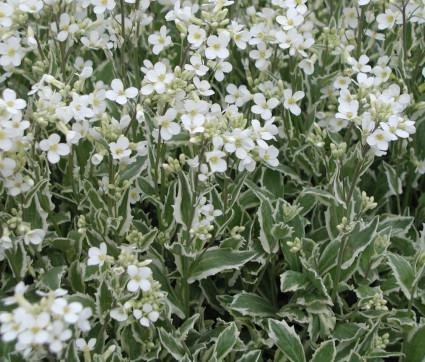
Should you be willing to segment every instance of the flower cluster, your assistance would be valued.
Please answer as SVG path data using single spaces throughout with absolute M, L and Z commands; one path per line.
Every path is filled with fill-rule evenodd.
M 110 317 L 119 322 L 131 321 L 138 321 L 142 326 L 147 327 L 152 323 L 157 321 L 164 304 L 163 300 L 166 295 L 160 291 L 160 284 L 153 279 L 152 270 L 147 266 L 153 261 L 147 260 L 140 262 L 137 259 L 137 253 L 141 251 L 135 246 L 123 246 L 117 260 L 107 254 L 107 247 L 105 243 L 101 243 L 99 247 L 91 247 L 88 252 L 89 259 L 86 264 L 91 265 L 106 266 L 107 283 L 117 291 L 117 297 L 114 302 L 115 307 L 110 312 Z M 143 241 L 143 235 L 135 230 L 132 230 L 125 238 L 135 245 Z
M 24 296 L 28 288 L 22 281 L 15 286 L 14 295 L 3 300 L 6 305 L 18 305 L 12 312 L 4 312 L 0 314 L 0 320 L 2 324 L 1 329 L 2 338 L 4 342 L 16 341 L 15 349 L 27 357 L 32 353 L 36 353 L 41 359 L 44 353 L 38 348 L 45 345 L 50 352 L 60 355 L 73 335 L 77 331 L 86 332 L 92 329 L 88 320 L 92 315 L 92 311 L 89 307 L 83 308 L 82 304 L 78 302 L 73 302 L 69 303 L 65 298 L 67 291 L 60 288 L 46 293 L 38 291 L 37 294 L 42 298 L 36 303 L 30 303 Z

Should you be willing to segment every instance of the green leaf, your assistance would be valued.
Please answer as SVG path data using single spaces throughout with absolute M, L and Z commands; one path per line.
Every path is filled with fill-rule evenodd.
M 26 258 L 27 254 L 22 242 L 18 242 L 16 246 L 16 251 L 9 250 L 5 250 L 5 255 L 8 261 L 9 265 L 12 270 L 14 277 L 18 280 L 25 276 L 28 266 L 27 268 Z
M 24 208 L 28 208 L 30 205 L 34 197 L 34 195 L 40 191 L 42 191 L 49 185 L 50 179 L 46 178 L 48 179 L 43 179 L 38 182 L 26 195 L 25 198 L 25 202 L 23 206 Z
M 236 311 L 244 315 L 248 315 L 254 317 L 265 317 L 274 316 L 279 310 L 271 304 L 266 300 L 259 296 L 255 294 L 249 293 L 236 294 L 238 295 L 233 296 L 233 300 L 230 306 L 231 309 Z
M 273 194 L 267 190 L 258 186 L 257 184 L 248 179 L 246 180 L 245 181 L 245 185 L 248 186 L 249 190 L 253 192 L 258 199 L 265 202 L 269 202 L 275 198 Z
M 85 286 L 84 282 L 83 273 L 82 271 L 78 260 L 75 260 L 70 266 L 68 275 L 68 279 L 71 285 L 75 292 L 80 292 L 84 294 L 85 292 Z
M 144 235 L 143 236 L 143 240 L 142 242 L 138 244 L 138 250 L 139 248 L 142 252 L 146 251 L 155 239 L 156 236 L 158 232 L 159 231 L 155 228 L 148 233 Z
M 158 330 L 159 336 L 160 339 L 162 344 L 166 349 L 175 359 L 180 360 L 184 358 L 185 352 L 184 348 L 181 345 L 180 341 L 179 341 L 173 336 L 167 332 L 161 326 Z
M 237 251 L 227 248 L 220 248 L 214 247 L 207 250 L 202 256 L 199 262 L 195 258 L 195 264 L 190 270 L 188 281 L 189 284 L 197 280 L 200 280 L 216 274 L 225 270 L 233 269 L 237 269 L 255 257 L 256 253 L 252 251 Z
M 56 267 L 52 268 L 44 274 L 37 285 L 38 286 L 43 286 L 50 290 L 54 290 L 60 287 L 61 283 L 62 276 L 63 276 L 65 272 L 67 267 L 65 266 L 58 266 L 60 267 Z
M 179 178 L 178 191 L 173 208 L 175 209 L 173 214 L 176 221 L 178 223 L 186 226 L 187 230 L 190 230 L 193 215 L 192 214 L 192 194 L 190 185 L 189 181 L 187 177 L 184 173 L 180 173 Z
M 311 195 L 313 195 L 316 199 L 318 201 L 327 206 L 336 205 L 337 201 L 333 195 L 329 192 L 321 189 L 317 187 L 313 188 L 309 187 L 311 188 L 305 188 L 302 190 L 302 194 Z
M 358 223 L 354 228 L 349 236 L 347 240 L 347 245 L 342 265 L 341 266 L 342 269 L 348 269 L 353 263 L 355 259 L 374 239 L 378 224 L 379 218 L 377 215 L 370 223 L 366 225 L 362 225 L 362 223 Z
M 391 268 L 399 286 L 405 295 L 407 299 L 411 300 L 411 292 L 413 283 L 415 276 L 414 271 L 412 267 L 406 259 L 400 255 L 391 253 L 388 253 L 388 264 Z
M 332 333 L 332 337 L 341 342 L 345 341 L 349 341 L 357 337 L 364 329 L 363 327 L 353 323 L 337 323 L 336 327 Z
M 199 319 L 200 315 L 199 313 L 196 313 L 185 321 L 179 328 L 177 331 L 177 335 L 179 336 L 179 341 L 184 341 L 186 338 L 189 332 L 194 329 L 194 326 L 198 319 Z
M 409 336 L 405 350 L 406 354 L 405 362 L 425 362 L 425 325 L 421 325 L 411 336 Z
M 258 210 L 258 218 L 260 226 L 260 233 L 259 238 L 262 246 L 265 251 L 270 254 L 277 252 L 279 246 L 278 241 L 272 234 L 272 229 L 274 224 L 273 211 L 269 201 L 261 201 L 260 207 Z
M 104 280 L 101 284 L 99 288 L 97 293 L 95 293 L 96 297 L 96 303 L 97 311 L 102 322 L 103 322 L 106 316 L 109 312 L 111 308 L 113 301 L 113 295 L 106 281 Z
M 121 181 L 128 180 L 131 182 L 140 175 L 141 172 L 146 168 L 147 164 L 147 156 L 137 156 L 136 161 L 128 165 L 127 166 L 125 170 L 121 173 L 120 174 L 120 179 Z
M 238 175 L 232 182 L 229 186 L 228 190 L 228 194 L 230 195 L 229 199 L 228 206 L 227 206 L 229 210 L 232 209 L 232 208 L 234 204 L 238 199 L 240 193 L 246 179 L 249 173 L 247 172 L 242 172 L 238 174 Z
M 300 289 L 305 289 L 309 284 L 309 280 L 308 276 L 302 273 L 290 270 L 287 271 L 280 275 L 281 287 L 281 291 L 283 292 L 296 291 Z
M 235 323 L 233 322 L 222 332 L 221 332 L 214 347 L 214 355 L 217 359 L 219 361 L 223 360 L 231 351 L 237 340 L 239 333 Z
M 313 356 L 310 362 L 324 362 L 322 361 L 330 362 L 334 361 L 336 356 L 336 351 L 335 344 L 333 340 L 329 340 L 329 341 L 322 342 L 318 349 L 315 351 Z
M 246 353 L 244 353 L 244 355 L 235 362 L 262 362 L 263 360 L 261 356 L 261 350 L 253 350 Z
M 77 349 L 74 341 L 71 341 L 68 345 L 68 346 L 65 353 L 65 360 L 68 362 L 80 362 Z
M 274 342 L 281 351 L 288 357 L 290 361 L 295 362 L 306 362 L 304 351 L 299 336 L 295 333 L 294 327 L 290 327 L 284 320 L 278 321 L 273 319 L 269 319 L 268 322 L 269 336 Z
M 385 175 L 387 179 L 388 191 L 384 197 L 388 197 L 394 195 L 398 195 L 402 194 L 402 181 L 400 177 L 397 180 L 397 174 L 395 168 L 385 162 L 383 162 L 384 172 L 385 170 Z

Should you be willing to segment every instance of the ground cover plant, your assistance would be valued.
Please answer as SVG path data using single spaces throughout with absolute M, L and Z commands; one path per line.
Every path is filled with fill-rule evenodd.
M 425 176 L 425 0 L 325 0 L 210 1 L 140 0 L 1 0 L 0 5 L 0 355 L 2 361 L 286 361 L 425 361 Z

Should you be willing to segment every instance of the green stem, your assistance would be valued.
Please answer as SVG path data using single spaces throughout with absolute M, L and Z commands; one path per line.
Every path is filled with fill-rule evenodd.
M 346 244 L 346 240 L 345 234 L 342 238 L 338 254 L 336 273 L 331 298 L 333 302 L 335 302 L 337 291 L 339 285 L 341 274 L 341 267 L 343 260 Z
M 120 50 L 121 54 L 121 59 L 122 79 L 123 83 L 125 84 L 126 75 L 125 66 L 125 42 L 126 38 L 125 29 L 125 7 L 124 0 L 120 0 L 121 14 L 121 25 L 123 42 Z
M 365 160 L 365 156 L 368 149 L 368 145 L 366 143 L 365 145 L 362 154 L 362 160 L 357 165 L 353 179 L 350 187 L 349 192 L 345 201 L 346 203 L 346 208 L 343 215 L 347 217 L 350 204 L 353 193 L 359 177 L 360 175 L 361 169 L 363 165 Z

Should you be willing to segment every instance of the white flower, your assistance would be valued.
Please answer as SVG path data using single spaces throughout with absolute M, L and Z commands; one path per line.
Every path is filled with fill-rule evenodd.
M 225 172 L 227 168 L 227 164 L 225 160 L 221 159 L 226 156 L 226 153 L 222 151 L 216 150 L 212 150 L 214 151 L 207 152 L 206 155 L 206 159 L 209 163 L 210 168 L 212 173 L 217 172 Z
M 259 157 L 263 160 L 270 165 L 274 167 L 277 167 L 279 163 L 277 157 L 279 153 L 278 149 L 274 146 L 270 146 L 266 149 L 262 148 L 259 148 Z
M 304 17 L 297 12 L 294 8 L 287 9 L 286 16 L 277 16 L 276 19 L 277 22 L 282 25 L 283 30 L 288 30 L 292 28 L 296 27 L 302 24 L 304 20 Z
M 225 102 L 229 103 L 230 104 L 234 103 L 237 107 L 240 107 L 248 101 L 249 101 L 250 97 L 250 93 L 246 86 L 244 85 L 239 86 L 241 87 L 235 87 L 237 86 L 231 83 L 227 85 L 226 90 L 228 94 L 225 98 Z
M 143 267 L 139 268 L 135 265 L 131 265 L 127 267 L 127 272 L 130 277 L 130 279 L 127 285 L 127 289 L 131 292 L 136 292 L 140 289 L 145 292 L 151 289 L 151 282 L 148 280 L 151 276 L 152 272 L 149 267 Z
M 163 94 L 166 89 L 166 85 L 170 83 L 174 78 L 174 73 L 167 73 L 167 70 L 165 64 L 161 62 L 155 64 L 153 69 L 147 72 L 145 78 L 150 83 L 142 87 L 141 91 L 143 95 L 149 95 L 154 91 L 158 94 Z
M 266 70 L 270 63 L 267 59 L 271 57 L 272 53 L 272 49 L 268 48 L 267 47 L 265 43 L 260 43 L 256 46 L 258 50 L 251 50 L 249 54 L 250 58 L 254 60 L 256 60 L 255 65 L 259 70 Z
M 93 11 L 94 11 L 95 14 L 101 14 L 105 12 L 107 10 L 111 10 L 115 8 L 116 4 L 115 0 L 91 0 L 91 2 L 94 7 Z
M 25 329 L 18 337 L 18 342 L 24 345 L 28 345 L 34 343 L 41 344 L 46 343 L 49 339 L 49 334 L 46 329 L 50 321 L 50 314 L 46 312 L 42 312 L 37 315 L 27 314 L 25 319 L 23 322 Z
M 52 323 L 52 327 L 51 332 L 49 343 L 49 348 L 51 352 L 59 354 L 62 350 L 64 346 L 63 343 L 64 342 L 68 340 L 72 337 L 72 333 L 70 329 L 66 329 L 65 325 L 62 321 L 58 320 L 57 320 Z
M 78 349 L 82 351 L 92 351 L 95 346 L 96 342 L 96 338 L 92 338 L 87 342 L 83 339 L 82 338 L 78 338 L 75 342 L 75 344 Z
M 51 311 L 55 314 L 61 316 L 65 322 L 72 324 L 76 323 L 79 317 L 79 313 L 82 311 L 83 307 L 81 303 L 77 302 L 73 302 L 69 304 L 64 298 L 56 298 L 51 307 Z
M 26 107 L 26 102 L 22 99 L 16 99 L 16 92 L 10 89 L 5 89 L 2 94 L 2 98 L 0 98 L 0 107 L 2 107 L 6 108 L 7 112 L 11 113 L 12 114 L 18 114 L 22 109 Z
M 109 143 L 110 150 L 112 155 L 113 159 L 122 160 L 122 159 L 130 156 L 132 151 L 130 150 L 132 149 L 128 149 L 129 145 L 129 140 L 128 138 L 124 136 L 120 136 L 117 141 L 118 142 L 113 142 Z
M 386 9 L 384 14 L 379 14 L 376 19 L 378 23 L 378 29 L 382 29 L 381 30 L 393 27 L 396 19 L 397 14 L 393 13 L 394 12 L 390 9 Z
M 276 139 L 275 136 L 279 132 L 277 128 L 273 123 L 274 121 L 274 117 L 265 123 L 263 128 L 260 123 L 257 119 L 253 119 L 251 123 L 253 130 L 253 138 L 257 143 L 260 148 L 266 149 L 270 146 L 264 141 L 274 139 Z
M 231 133 L 225 135 L 226 142 L 225 145 L 225 150 L 230 153 L 235 152 L 237 158 L 241 160 L 245 159 L 248 155 L 248 152 L 252 150 L 255 146 L 254 141 L 250 138 L 252 131 L 251 129 L 247 129 L 243 130 L 239 128 L 234 128 Z
M 206 33 L 205 30 L 196 25 L 192 24 L 188 26 L 188 34 L 187 39 L 190 44 L 192 44 L 193 49 L 194 48 L 199 48 L 203 43 L 206 37 Z
M 300 91 L 298 91 L 293 94 L 291 89 L 287 89 L 285 90 L 284 91 L 284 104 L 283 104 L 286 109 L 289 109 L 290 112 L 297 116 L 301 114 L 301 109 L 297 104 L 296 102 L 300 100 L 305 96 L 304 92 Z
M 21 193 L 28 191 L 31 187 L 27 182 L 25 182 L 23 177 L 21 173 L 17 173 L 12 176 L 6 179 L 5 186 L 8 190 L 8 194 L 12 196 L 15 196 Z
M 90 330 L 91 328 L 90 324 L 88 321 L 88 320 L 92 315 L 92 311 L 90 307 L 85 307 L 78 315 L 78 319 L 76 323 L 75 324 L 77 328 L 83 332 L 86 332 Z
M 13 37 L 8 38 L 5 43 L 0 43 L 0 65 L 4 67 L 11 65 L 16 67 L 20 65 L 25 51 L 21 46 L 20 42 L 20 38 L 11 36 Z
M 348 88 L 349 84 L 351 83 L 351 79 L 348 77 L 338 76 L 333 84 L 336 89 L 344 89 Z
M 139 321 L 142 326 L 149 327 L 149 321 L 153 322 L 157 321 L 159 317 L 159 313 L 156 311 L 154 311 L 152 305 L 149 303 L 145 303 L 142 308 L 142 310 L 136 309 L 133 312 L 134 317 L 139 320 Z
M 152 34 L 148 37 L 148 42 L 153 45 L 153 49 L 152 52 L 156 55 L 158 55 L 163 49 L 171 44 L 171 37 L 167 35 L 168 31 L 166 26 L 164 25 L 160 28 L 159 35 L 158 33 Z
M 276 98 L 272 98 L 267 101 L 262 93 L 256 93 L 253 98 L 255 105 L 251 106 L 251 110 L 254 114 L 258 114 L 260 115 L 262 119 L 267 120 L 271 118 L 272 114 L 271 110 L 275 108 L 279 103 L 279 102 Z
M 124 86 L 121 80 L 119 79 L 114 79 L 111 84 L 111 86 L 112 90 L 110 90 L 106 91 L 105 95 L 108 99 L 116 102 L 122 105 L 127 103 L 127 98 L 133 98 L 137 96 L 138 92 L 138 91 L 135 87 L 131 87 L 124 90 Z
M 40 244 L 43 240 L 45 235 L 46 234 L 44 230 L 40 229 L 33 229 L 35 230 L 30 230 L 26 232 L 24 237 L 24 241 L 26 245 L 29 245 L 30 243 L 36 245 Z
M 60 143 L 60 136 L 55 133 L 50 135 L 48 139 L 40 141 L 40 149 L 47 152 L 47 157 L 50 163 L 54 164 L 59 162 L 61 156 L 65 156 L 70 153 L 70 149 L 68 145 Z
M 68 37 L 69 35 L 73 35 L 75 33 L 79 30 L 79 26 L 76 23 L 70 24 L 71 20 L 70 15 L 66 13 L 62 13 L 60 17 L 59 25 L 59 29 L 57 29 L 56 23 L 52 21 L 51 27 L 52 31 L 56 32 L 55 33 L 59 32 L 57 35 L 57 39 L 60 41 L 64 41 L 69 38 Z
M 377 86 L 384 82 L 386 82 L 389 78 L 392 72 L 390 68 L 388 66 L 384 67 L 379 66 L 375 66 L 372 71 L 375 76 L 375 86 Z
M 214 92 L 211 88 L 210 90 L 211 86 L 210 84 L 207 80 L 203 80 L 201 81 L 198 77 L 194 77 L 193 80 L 193 82 L 196 87 L 201 95 L 205 96 L 209 96 L 215 93 Z
M 12 21 L 11 16 L 13 13 L 13 8 L 9 5 L 7 3 L 1 2 L 0 5 L 0 14 L 2 14 L 2 16 L 0 16 L 0 26 L 2 26 L 5 28 L 7 28 L 11 26 L 13 22 Z
M 359 106 L 359 101 L 355 100 L 348 103 L 341 103 L 338 108 L 338 113 L 336 113 L 335 117 L 338 118 L 348 120 L 354 119 L 357 115 L 358 110 Z
M 160 126 L 160 130 L 161 138 L 165 140 L 169 140 L 171 139 L 173 135 L 175 135 L 179 134 L 181 129 L 180 125 L 174 122 L 171 122 L 176 118 L 177 114 L 177 112 L 174 108 L 169 108 L 166 113 L 162 116 L 158 118 L 158 125 Z
M 16 166 L 16 161 L 12 159 L 7 157 L 5 159 L 0 153 L 0 174 L 2 174 L 5 178 L 12 175 Z
M 230 36 L 228 32 L 221 32 L 218 37 L 214 35 L 208 36 L 207 43 L 208 47 L 205 51 L 205 55 L 207 59 L 216 59 L 217 57 L 223 59 L 229 57 L 229 50 L 226 48 L 230 40 Z
M 24 12 L 33 13 L 38 13 L 43 7 L 43 2 L 38 0 L 26 0 L 22 2 L 21 2 L 19 6 L 19 9 Z
M 304 59 L 300 61 L 298 65 L 303 70 L 305 74 L 309 75 L 313 74 L 314 70 L 314 61 L 310 59 Z
M 209 68 L 202 63 L 202 58 L 196 55 L 194 55 L 190 57 L 190 64 L 185 64 L 185 69 L 191 71 L 195 71 L 196 75 L 201 76 L 203 76 L 208 72 Z
M 130 308 L 131 310 L 131 304 L 128 302 L 125 303 L 125 304 L 111 310 L 110 314 L 111 318 L 112 318 L 120 322 L 124 321 L 128 319 L 128 314 L 127 312 Z
M 91 247 L 88 252 L 89 259 L 88 260 L 87 264 L 90 265 L 97 265 L 101 266 L 104 264 L 107 254 L 107 247 L 105 242 L 101 243 L 99 248 L 95 247 Z
M 102 161 L 104 156 L 98 153 L 97 153 L 92 156 L 91 161 L 94 165 L 99 165 Z
M 388 149 L 389 143 L 392 137 L 390 133 L 382 129 L 378 128 L 372 134 L 368 136 L 366 140 L 370 147 L 375 147 L 380 150 L 382 151 L 386 151 Z
M 224 73 L 229 73 L 231 72 L 233 68 L 231 64 L 232 63 L 226 62 L 220 59 L 217 63 L 215 67 L 215 71 L 214 78 L 218 81 L 220 82 L 223 81 L 224 77 Z

